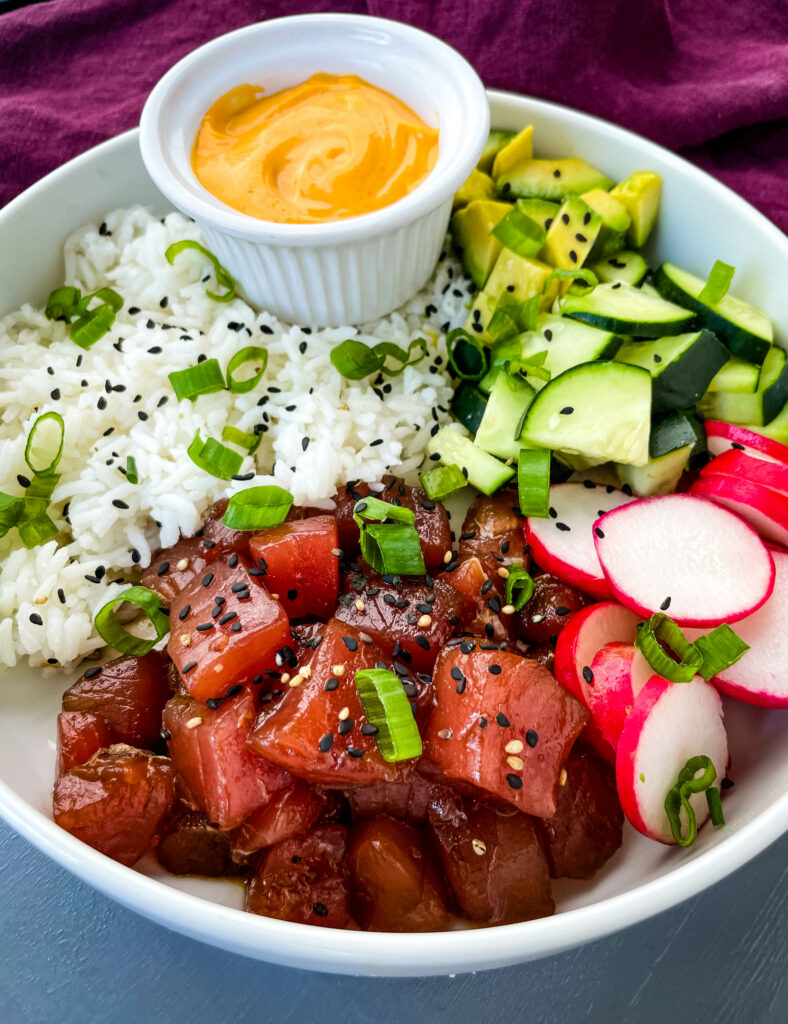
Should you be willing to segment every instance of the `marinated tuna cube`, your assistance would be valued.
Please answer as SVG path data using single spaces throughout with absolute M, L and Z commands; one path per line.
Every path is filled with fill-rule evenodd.
M 250 691 L 243 690 L 239 694 L 223 700 L 217 709 L 208 708 L 183 693 L 174 696 L 165 707 L 163 719 L 169 734 L 169 752 L 182 783 L 178 790 L 188 807 L 205 812 L 210 822 L 223 830 L 233 829 L 252 813 L 269 802 L 274 794 L 290 785 L 293 781 L 288 773 L 264 760 L 246 745 L 256 713 L 254 697 Z
M 276 651 L 291 643 L 288 618 L 283 608 L 250 573 L 240 560 L 230 556 L 228 560 L 212 562 L 207 572 L 187 586 L 171 604 L 170 618 L 171 630 L 167 649 L 179 673 L 184 687 L 199 701 L 223 697 L 230 687 L 248 682 L 270 670 L 276 670 Z
M 423 732 L 424 756 L 435 762 L 449 778 L 464 780 L 535 816 L 548 817 L 555 813 L 560 772 L 576 738 L 589 716 L 585 709 L 560 686 L 545 667 L 508 651 L 484 650 L 477 640 L 452 641 L 439 655 L 433 678 L 434 704 Z
M 493 581 L 500 580 L 496 571 L 515 562 L 522 564 L 527 568 L 528 561 L 525 549 L 524 518 L 519 510 L 519 501 L 517 491 L 510 488 L 504 488 L 491 497 L 479 496 L 470 507 L 463 522 L 458 547 L 460 560 L 474 556 L 480 559 L 488 575 Z
M 100 748 L 110 746 L 117 741 L 112 730 L 102 716 L 89 712 L 68 711 L 59 713 L 57 724 L 57 775 L 61 776 L 77 765 L 85 764 Z
M 177 596 L 195 577 L 204 573 L 208 561 L 202 546 L 202 541 L 199 537 L 182 538 L 172 547 L 157 553 L 148 567 L 142 574 L 141 584 L 159 594 L 168 607 Z
M 622 844 L 623 814 L 617 794 L 614 770 L 590 750 L 576 747 L 565 764 L 566 776 L 562 775 L 556 813 L 550 818 L 536 821 L 550 865 L 551 876 L 589 879 L 609 859 Z
M 438 577 L 438 581 L 447 582 L 461 594 L 463 601 L 458 631 L 475 634 L 489 640 L 501 641 L 510 639 L 510 626 L 513 616 L 501 613 L 505 603 L 500 588 L 502 578 L 496 569 L 494 576 L 490 576 L 478 557 L 474 556 L 463 560 L 455 570 Z
M 409 762 L 403 769 L 399 780 L 392 782 L 379 782 L 367 786 L 350 788 L 345 792 L 353 821 L 374 817 L 379 814 L 385 814 L 411 824 L 421 824 L 426 820 L 427 810 L 434 784 L 432 780 L 419 772 Z
M 558 636 L 573 614 L 585 606 L 586 600 L 582 593 L 556 577 L 544 573 L 534 578 L 534 591 L 527 603 L 514 617 L 514 628 L 517 635 L 527 642 L 538 645 L 555 644 Z
M 324 825 L 301 836 L 285 840 L 270 848 L 262 858 L 254 875 L 248 882 L 246 909 L 254 913 L 289 921 L 334 928 L 345 928 L 349 921 L 349 877 L 345 861 L 347 840 L 347 830 L 341 825 Z
M 162 711 L 170 692 L 167 674 L 167 661 L 162 653 L 152 651 L 142 657 L 124 656 L 86 670 L 81 678 L 64 693 L 62 703 L 63 710 L 69 712 L 89 712 L 100 716 L 107 724 L 118 742 L 146 749 L 154 749 L 160 738 Z
M 174 770 L 170 760 L 119 743 L 95 754 L 86 764 L 72 768 L 56 781 L 53 800 L 53 813 L 55 822 L 76 837 L 108 856 L 130 867 L 153 848 L 175 797 Z
M 385 659 L 381 649 L 349 624 L 333 619 L 325 626 L 324 639 L 308 663 L 290 676 L 281 701 L 263 708 L 249 740 L 250 747 L 269 761 L 310 782 L 336 787 L 396 779 L 402 766 L 385 762 L 378 750 L 374 735 L 364 728 L 367 721 L 355 683 L 355 671 L 375 667 Z
M 458 905 L 471 920 L 488 924 L 501 924 L 547 916 L 554 913 L 547 860 L 540 844 L 533 819 L 517 810 L 463 797 L 442 786 L 435 789 L 430 803 L 428 819 L 435 846 Z
M 453 634 L 462 610 L 462 597 L 451 585 L 437 581 L 431 586 L 424 582 L 385 582 L 392 577 L 381 577 L 374 574 L 368 576 L 363 591 L 351 590 L 341 596 L 335 614 L 338 619 L 351 624 L 374 639 L 377 644 L 392 660 L 402 662 L 413 673 L 430 673 L 440 649 Z
M 201 541 L 201 548 L 204 556 L 209 562 L 232 553 L 248 558 L 251 532 L 231 529 L 223 524 L 222 520 L 228 505 L 228 499 L 224 498 L 216 502 L 208 511 L 203 526 L 197 534 Z
M 163 837 L 155 850 L 157 858 L 165 869 L 176 875 L 198 875 L 208 877 L 231 877 L 246 873 L 248 866 L 232 858 L 230 834 L 219 830 L 210 824 L 205 814 L 186 810 L 174 821 L 174 828 Z
M 446 930 L 452 922 L 452 915 L 447 907 L 445 890 L 437 863 L 421 832 L 410 825 L 382 814 L 353 826 L 351 830 L 348 860 L 353 882 L 351 902 L 353 919 L 363 928 L 371 931 L 418 932 Z
M 324 515 L 273 527 L 253 535 L 249 544 L 255 571 L 263 572 L 265 585 L 269 592 L 278 594 L 280 601 L 291 619 L 313 616 L 328 618 L 333 612 L 337 602 L 339 569 L 337 524 L 333 517 Z
M 306 832 L 316 824 L 329 805 L 329 799 L 314 787 L 297 778 L 289 787 L 274 794 L 269 803 L 253 812 L 231 835 L 233 850 L 236 856 L 248 856 L 260 850 Z

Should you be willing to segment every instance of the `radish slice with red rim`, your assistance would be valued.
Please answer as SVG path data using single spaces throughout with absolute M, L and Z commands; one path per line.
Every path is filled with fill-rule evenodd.
M 788 495 L 788 463 L 783 464 L 770 459 L 755 457 L 739 450 L 729 449 L 711 460 L 701 471 L 701 477 L 716 476 L 725 476 L 743 479 L 775 491 Z
M 742 427 L 717 420 L 706 420 L 704 426 L 706 433 L 708 449 L 713 456 L 731 449 L 743 451 L 752 456 L 788 464 L 788 446 Z
M 591 605 L 575 613 L 559 634 L 555 652 L 554 670 L 558 682 L 590 711 L 592 707 L 590 688 L 593 684 L 592 662 L 599 650 L 607 644 L 617 641 L 633 644 L 641 617 L 618 603 L 609 601 Z
M 689 493 L 731 510 L 749 523 L 766 540 L 788 547 L 788 494 L 784 494 L 748 480 L 718 475 L 709 475 L 699 478 L 690 488 Z

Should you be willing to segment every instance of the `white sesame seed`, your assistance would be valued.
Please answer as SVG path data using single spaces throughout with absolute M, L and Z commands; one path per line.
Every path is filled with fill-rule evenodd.
M 431 616 L 427 614 L 422 614 L 417 622 L 417 626 L 421 628 L 426 628 L 430 626 L 432 622 Z
M 503 606 L 501 610 L 503 614 L 509 615 L 514 614 L 515 610 L 514 605 L 508 604 Z
M 507 754 L 520 754 L 524 748 L 523 742 L 515 739 L 508 742 L 504 749 Z
M 330 553 L 336 557 L 341 557 L 342 553 L 341 549 L 339 548 L 332 548 Z
M 283 673 L 280 678 L 281 683 L 289 683 L 291 677 L 289 673 Z
M 339 711 L 338 716 L 339 720 L 342 721 L 346 720 L 350 714 L 349 708 L 346 706 Z
M 559 777 L 559 786 L 563 787 L 566 783 L 568 778 L 566 769 L 562 767 Z
M 213 668 L 213 669 L 215 673 L 220 674 L 224 671 L 224 667 L 222 663 L 217 663 Z
M 190 729 L 190 730 L 195 728 L 202 724 L 203 719 L 199 716 L 195 716 L 186 722 L 186 728 Z
M 444 553 L 443 560 L 444 564 L 450 564 L 452 557 L 452 553 L 450 549 Z
M 271 593 L 270 595 L 274 600 L 278 600 L 280 599 L 280 595 L 277 593 Z
M 190 559 L 188 557 L 184 557 L 176 563 L 176 569 L 180 571 L 187 569 L 190 563 Z
M 451 729 L 440 729 L 437 734 L 439 738 L 446 740 L 451 739 L 453 734 Z
M 358 610 L 363 612 L 365 610 L 365 606 L 364 602 L 360 599 L 356 599 L 355 606 Z
M 42 605 L 46 603 L 48 599 L 46 595 L 35 597 L 34 604 L 38 605 Z
M 306 679 L 311 678 L 312 672 L 311 667 L 307 666 L 299 669 L 300 674 Z
M 190 634 L 183 633 L 180 637 L 180 642 L 183 647 L 187 648 L 191 646 L 192 642 L 192 638 Z
M 498 570 L 498 574 L 500 578 L 506 579 L 509 577 L 510 573 L 508 569 L 504 567 L 500 567 Z
M 304 681 L 304 677 L 299 672 L 289 680 L 289 687 L 293 688 L 298 686 Z
M 360 631 L 359 636 L 362 642 L 369 645 L 373 643 L 372 637 L 368 634 Z
M 473 850 L 477 855 L 482 856 L 486 853 L 486 844 L 481 840 L 477 838 L 473 838 L 471 842 Z
M 337 664 L 332 666 L 332 674 L 335 676 L 340 677 L 345 674 L 345 664 Z
M 507 764 L 516 771 L 522 770 L 524 766 L 524 763 L 520 757 L 513 755 L 506 757 Z
M 537 613 L 532 616 L 532 622 L 534 623 L 538 623 L 543 621 L 545 616 Z

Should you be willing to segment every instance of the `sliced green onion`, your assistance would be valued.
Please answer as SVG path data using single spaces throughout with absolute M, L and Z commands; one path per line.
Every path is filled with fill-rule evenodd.
M 505 605 L 513 607 L 515 612 L 521 610 L 530 599 L 534 591 L 534 583 L 529 573 L 518 563 L 513 563 L 507 567 L 509 574 L 505 581 Z
M 505 293 L 498 305 L 502 304 L 511 317 L 512 316 L 521 332 L 535 330 L 537 326 L 539 309 L 539 296 L 535 296 L 517 303 L 511 303 Z
M 199 396 L 217 392 L 225 389 L 225 380 L 217 359 L 209 359 L 183 370 L 171 372 L 168 376 L 179 402 L 184 399 L 194 400 Z
M 48 476 L 54 472 L 61 458 L 64 444 L 65 427 L 62 415 L 54 411 L 50 411 L 39 416 L 34 423 L 29 433 L 24 454 L 26 464 L 35 476 Z M 49 456 L 54 445 L 42 443 L 36 446 L 36 436 L 42 425 L 48 422 L 54 422 L 58 428 L 58 435 L 57 446 L 49 462 L 43 465 L 35 465 L 32 458 L 43 459 Z
M 375 739 L 382 757 L 389 763 L 420 757 L 422 753 L 422 743 L 409 700 L 406 695 L 401 681 L 395 673 L 384 669 L 367 669 L 355 672 L 355 682 L 367 720 L 378 729 Z
M 227 441 L 245 449 L 249 454 L 253 454 L 260 445 L 262 438 L 262 434 L 247 433 L 234 426 L 226 425 L 222 431 L 222 441 Z
M 735 273 L 735 268 L 717 259 L 704 286 L 698 296 L 698 301 L 711 305 L 717 305 L 727 293 Z
M 412 510 L 391 504 L 372 497 L 366 497 L 355 504 L 353 512 L 354 519 L 360 531 L 360 544 L 362 556 L 375 572 L 388 574 L 411 575 L 423 575 L 426 571 L 418 533 L 414 526 L 415 516 Z
M 79 314 L 84 314 L 88 309 L 90 302 L 94 299 L 98 299 L 102 305 L 107 305 L 112 309 L 113 313 L 117 313 L 122 309 L 124 300 L 121 295 L 114 290 L 108 287 L 102 287 L 96 291 L 85 296 L 79 300 L 74 311 Z
M 223 524 L 229 528 L 239 530 L 256 530 L 279 525 L 284 522 L 294 499 L 291 493 L 275 485 L 269 485 L 249 488 L 231 496 L 222 520 Z
M 80 301 L 80 289 L 70 286 L 63 286 L 52 290 L 46 303 L 45 314 L 49 320 L 70 319 Z
M 419 475 L 421 485 L 430 500 L 435 501 L 443 501 L 452 494 L 467 486 L 467 481 L 459 466 L 452 464 L 437 467 Z
M 519 503 L 522 515 L 547 519 L 549 512 L 550 465 L 551 455 L 549 449 L 521 449 L 518 461 L 518 472 L 517 476 Z
M 698 673 L 708 680 L 739 660 L 750 647 L 725 623 L 712 630 L 709 634 L 698 637 L 694 643 L 695 648 L 699 651 L 702 657 L 702 664 Z
M 520 331 L 514 312 L 514 307 L 498 305 L 495 310 L 486 328 L 487 333 L 494 343 L 499 343 L 508 340 L 517 335 Z
M 243 456 L 231 450 L 212 438 L 203 441 L 198 430 L 187 450 L 188 456 L 197 466 L 217 478 L 229 481 L 238 473 L 243 463 Z
M 133 586 L 106 603 L 95 616 L 95 627 L 106 644 L 123 654 L 141 656 L 151 650 L 169 631 L 169 615 L 162 609 L 160 596 L 153 591 L 141 586 Z M 114 606 L 127 602 L 140 607 L 155 629 L 156 636 L 152 639 L 146 639 L 135 636 L 125 629 L 118 621 L 114 612 Z
M 446 341 L 449 366 L 454 375 L 465 381 L 477 381 L 482 379 L 488 370 L 489 362 L 489 353 L 486 347 L 462 328 L 456 328 L 447 334 Z
M 515 206 L 497 223 L 492 232 L 493 236 L 505 247 L 522 257 L 527 258 L 535 256 L 542 247 L 544 243 L 546 232 L 543 225 L 532 219 Z
M 139 480 L 138 472 L 135 458 L 132 456 L 127 456 L 126 465 L 126 477 L 129 482 L 134 485 L 138 484 Z
M 89 349 L 108 332 L 115 320 L 115 313 L 111 306 L 104 304 L 86 312 L 71 324 L 70 333 L 71 338 L 76 344 L 85 349 Z
M 542 288 L 542 293 L 546 292 L 554 280 L 571 280 L 575 282 L 581 281 L 585 282 L 585 287 L 575 283 L 572 287 L 573 294 L 582 295 L 587 294 L 598 285 L 599 281 L 595 274 L 587 269 L 579 268 L 577 269 L 557 269 L 553 270 L 546 280 Z
M 548 382 L 551 378 L 551 374 L 542 364 L 547 354 L 541 352 L 526 360 L 509 361 L 504 364 L 505 371 L 511 376 L 519 376 L 523 378 L 531 377 Z
M 649 620 L 638 625 L 636 638 L 634 642 L 656 674 L 672 682 L 689 682 L 698 674 L 702 664 L 702 655 L 695 645 L 687 641 L 678 625 L 671 619 L 662 613 L 655 613 Z M 666 653 L 662 645 L 667 646 L 676 656 L 676 661 Z
M 12 528 L 16 526 L 24 513 L 25 501 L 24 497 L 16 497 L 0 492 L 0 538 L 4 537 Z
M 698 755 L 689 759 L 684 767 L 680 772 L 676 783 L 667 793 L 664 806 L 669 820 L 672 836 L 678 844 L 686 847 L 693 843 L 697 834 L 697 825 L 695 815 L 689 800 L 691 795 L 708 790 L 716 778 L 716 771 L 710 758 L 705 755 Z M 682 824 L 681 814 L 683 808 L 687 822 L 687 831 L 684 835 Z M 703 774 L 698 776 L 698 771 Z
M 165 252 L 165 257 L 170 265 L 174 264 L 175 257 L 185 250 L 195 250 L 205 257 L 212 263 L 217 283 L 228 290 L 222 295 L 206 290 L 208 297 L 218 302 L 230 302 L 236 295 L 236 282 L 228 270 L 220 263 L 215 255 L 199 243 L 193 240 L 184 240 L 170 245 Z
M 26 548 L 31 549 L 52 539 L 58 535 L 59 531 L 56 525 L 43 510 L 29 516 L 25 515 L 17 525 L 18 532 Z
M 711 786 L 705 793 L 710 815 L 711 824 L 715 827 L 719 827 L 725 824 L 725 820 L 721 800 L 719 787 Z
M 412 341 L 406 350 L 391 342 L 381 342 L 371 347 L 355 339 L 348 339 L 333 348 L 330 354 L 331 362 L 340 374 L 348 380 L 361 380 L 375 373 L 382 372 L 390 376 L 399 376 L 407 367 L 418 363 L 427 355 L 427 341 L 421 337 Z M 398 362 L 400 366 L 388 367 L 385 361 L 390 358 Z M 414 348 L 418 350 L 415 357 L 411 358 Z
M 45 511 L 54 490 L 61 476 L 55 472 L 47 475 L 36 475 L 28 488 L 26 488 L 24 497 L 28 508 L 32 506 L 33 501 L 38 501 L 40 504 L 40 510 Z
M 264 348 L 256 346 L 246 346 L 233 355 L 228 363 L 226 371 L 228 390 L 232 393 L 237 394 L 249 392 L 258 384 L 264 373 L 268 362 L 268 351 Z M 233 376 L 234 371 L 246 363 L 252 361 L 260 363 L 259 367 L 252 376 L 242 380 L 236 380 Z

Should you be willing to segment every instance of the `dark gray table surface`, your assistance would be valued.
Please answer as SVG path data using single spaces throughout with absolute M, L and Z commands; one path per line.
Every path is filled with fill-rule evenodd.
M 542 1024 L 653 1024 L 784 1024 L 788 1019 L 788 835 L 725 881 L 669 912 L 615 936 L 549 959 L 504 970 L 445 978 L 381 980 L 341 977 L 276 967 L 212 949 L 156 925 L 105 898 L 52 863 L 0 821 L 0 1024 L 222 1024 L 226 1021 L 283 1024 L 336 1020 L 346 1024 L 477 1024 L 530 1021 Z

